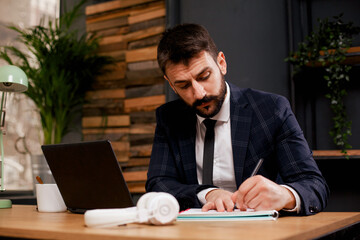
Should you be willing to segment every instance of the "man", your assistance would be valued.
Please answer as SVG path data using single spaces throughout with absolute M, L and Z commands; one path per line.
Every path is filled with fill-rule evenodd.
M 168 30 L 164 33 L 158 47 L 158 63 L 171 87 L 181 99 L 167 103 L 157 109 L 156 113 L 157 121 L 152 153 L 146 186 L 147 191 L 167 192 L 175 196 L 179 203 L 181 209 L 200 207 L 205 211 L 212 209 L 219 211 L 231 211 L 236 207 L 242 210 L 250 209 L 261 210 L 282 210 L 291 214 L 308 215 L 321 211 L 326 206 L 329 190 L 312 156 L 311 152 L 287 100 L 281 96 L 250 89 L 241 89 L 225 81 L 227 66 L 224 53 L 219 52 L 206 29 L 197 24 L 183 24 Z M 260 159 L 264 160 L 256 176 L 250 176 Z

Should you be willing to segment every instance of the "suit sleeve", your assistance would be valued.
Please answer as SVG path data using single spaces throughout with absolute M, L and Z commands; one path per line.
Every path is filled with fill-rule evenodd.
M 326 206 L 329 193 L 328 187 L 312 155 L 312 153 L 306 141 L 295 117 L 291 109 L 288 100 L 282 97 L 277 98 L 278 114 L 280 125 L 279 131 L 276 135 L 276 152 L 279 169 L 280 174 L 283 182 L 294 189 L 299 195 L 301 199 L 301 208 L 300 215 L 310 215 L 322 211 Z
M 197 197 L 197 193 L 210 186 L 200 185 L 194 182 L 191 183 L 186 180 L 185 172 L 178 149 L 174 140 L 175 136 L 170 136 L 170 128 L 169 124 L 163 124 L 165 113 L 160 110 L 162 109 L 157 109 L 156 113 L 157 123 L 149 168 L 148 173 L 148 178 L 146 184 L 146 192 L 166 192 L 171 194 L 178 200 L 181 210 L 202 206 Z

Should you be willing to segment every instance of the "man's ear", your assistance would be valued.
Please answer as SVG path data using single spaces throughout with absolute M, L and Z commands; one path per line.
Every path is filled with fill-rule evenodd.
M 220 51 L 217 58 L 217 63 L 222 74 L 225 75 L 226 75 L 227 71 L 227 66 L 224 53 Z
M 178 95 L 178 94 L 175 88 L 171 82 L 167 77 L 165 74 L 164 77 L 168 82 L 171 87 L 176 94 Z

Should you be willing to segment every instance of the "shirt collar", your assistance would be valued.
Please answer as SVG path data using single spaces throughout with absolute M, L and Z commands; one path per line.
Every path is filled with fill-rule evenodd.
M 230 118 L 230 89 L 227 83 L 228 82 L 225 82 L 226 86 L 226 95 L 224 101 L 220 110 L 215 116 L 210 119 L 216 120 L 222 122 L 228 122 Z M 197 115 L 197 118 L 200 123 L 201 123 L 206 119 L 202 117 L 198 115 Z

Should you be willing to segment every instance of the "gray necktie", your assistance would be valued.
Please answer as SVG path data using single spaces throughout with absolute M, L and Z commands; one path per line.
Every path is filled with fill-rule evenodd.
M 206 131 L 204 143 L 203 165 L 203 173 L 202 184 L 212 185 L 213 183 L 212 179 L 213 175 L 213 167 L 214 147 L 214 142 L 215 138 L 214 127 L 216 123 L 216 120 L 209 119 L 205 119 L 203 122 L 206 127 Z

